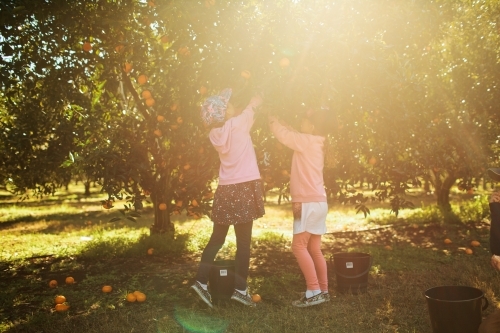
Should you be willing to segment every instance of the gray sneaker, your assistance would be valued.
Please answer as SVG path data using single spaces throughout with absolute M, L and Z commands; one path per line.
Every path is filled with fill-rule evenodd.
M 298 300 L 292 302 L 292 305 L 298 307 L 307 307 L 323 303 L 329 301 L 329 294 L 325 293 L 321 293 L 319 294 L 306 299 L 305 294 Z
M 330 296 L 328 292 L 322 292 L 323 295 L 325 299 L 325 302 L 329 302 L 330 300 Z
M 202 287 L 198 281 L 196 281 L 194 285 L 191 286 L 191 290 L 192 288 L 204 302 L 211 308 L 213 308 L 211 297 L 210 293 Z
M 256 307 L 256 303 L 252 301 L 252 299 L 248 292 L 244 295 L 239 292 L 236 290 L 234 290 L 233 295 L 232 293 L 231 299 L 239 302 L 247 306 L 254 307 Z

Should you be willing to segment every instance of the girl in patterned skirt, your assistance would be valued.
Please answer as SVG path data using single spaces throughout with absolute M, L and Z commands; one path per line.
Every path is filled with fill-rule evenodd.
M 250 135 L 250 131 L 254 122 L 254 109 L 262 103 L 260 96 L 246 99 L 245 95 L 236 96 L 231 89 L 225 89 L 218 95 L 208 97 L 202 106 L 201 115 L 204 125 L 210 129 L 209 137 L 220 158 L 219 183 L 215 193 L 211 218 L 213 222 L 213 230 L 210 239 L 203 252 L 196 277 L 196 282 L 191 287 L 207 305 L 212 306 L 211 296 L 207 287 L 209 273 L 216 255 L 224 243 L 230 225 L 234 226 L 237 244 L 235 274 L 235 288 L 231 299 L 249 306 L 256 306 L 247 290 L 247 279 L 249 267 L 250 250 L 253 221 L 264 215 L 263 195 L 259 171 L 255 152 Z

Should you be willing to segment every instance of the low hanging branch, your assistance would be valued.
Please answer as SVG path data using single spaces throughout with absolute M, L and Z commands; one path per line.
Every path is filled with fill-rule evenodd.
M 129 76 L 128 76 L 126 72 L 122 69 L 122 81 L 127 89 L 131 93 L 133 97 L 136 102 L 137 107 L 146 120 L 149 120 L 151 116 L 148 111 L 147 109 L 142 102 L 140 97 L 139 95 L 133 86 Z

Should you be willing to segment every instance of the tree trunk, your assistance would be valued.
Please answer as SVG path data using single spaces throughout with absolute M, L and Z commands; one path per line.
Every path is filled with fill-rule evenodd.
M 90 190 L 91 183 L 90 180 L 86 180 L 84 183 L 85 190 L 84 194 L 85 196 L 89 196 L 91 195 Z
M 174 226 L 170 219 L 170 205 L 172 197 L 170 196 L 169 185 L 169 178 L 167 174 L 163 174 L 157 182 L 155 188 L 153 192 L 152 199 L 154 206 L 154 222 L 150 229 L 150 235 L 157 234 L 166 234 L 172 237 L 174 236 L 175 227 Z M 160 203 L 166 203 L 166 210 L 160 210 L 159 208 Z
M 430 171 L 431 177 L 431 181 L 435 189 L 437 200 L 437 204 L 440 209 L 444 212 L 451 212 L 451 206 L 449 197 L 451 188 L 455 183 L 457 179 L 453 174 L 445 171 L 441 172 L 435 172 L 432 170 Z

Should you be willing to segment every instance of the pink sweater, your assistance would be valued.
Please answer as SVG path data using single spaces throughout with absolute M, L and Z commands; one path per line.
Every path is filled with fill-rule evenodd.
M 221 162 L 219 172 L 219 184 L 224 185 L 235 184 L 260 179 L 260 174 L 257 163 L 256 155 L 250 135 L 250 130 L 254 122 L 254 107 L 260 106 L 261 98 L 254 97 L 248 106 L 244 109 L 240 115 L 228 119 L 222 127 L 212 129 L 209 134 L 211 142 L 217 151 Z
M 276 138 L 284 145 L 294 150 L 292 161 L 290 184 L 290 189 L 292 202 L 300 202 L 304 203 L 311 202 L 326 202 L 326 194 L 323 177 L 324 155 L 323 149 L 325 137 L 301 133 L 291 130 L 275 121 L 269 125 Z

